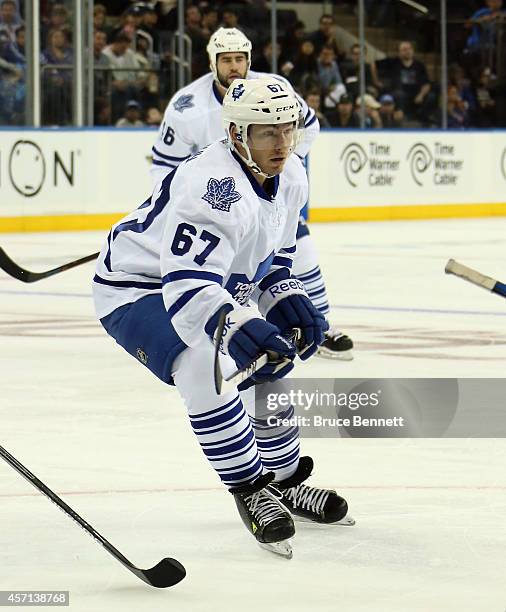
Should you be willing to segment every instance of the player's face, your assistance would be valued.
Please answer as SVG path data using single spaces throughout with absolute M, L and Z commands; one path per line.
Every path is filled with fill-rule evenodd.
M 245 53 L 222 53 L 217 56 L 217 67 L 218 79 L 223 87 L 228 88 L 233 81 L 238 78 L 244 79 L 246 76 L 248 66 L 247 65 L 247 57 Z
M 249 130 L 248 137 L 248 144 L 252 158 L 265 174 L 274 175 L 281 173 L 288 158 L 295 146 L 296 128 L 292 122 L 278 125 L 252 125 Z

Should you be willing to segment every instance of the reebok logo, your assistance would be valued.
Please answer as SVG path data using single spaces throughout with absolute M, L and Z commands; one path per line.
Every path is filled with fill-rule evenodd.
M 271 297 L 279 296 L 283 293 L 291 293 L 295 291 L 299 291 L 305 294 L 305 290 L 302 282 L 296 279 L 289 279 L 289 280 L 281 282 L 270 287 L 268 290 Z

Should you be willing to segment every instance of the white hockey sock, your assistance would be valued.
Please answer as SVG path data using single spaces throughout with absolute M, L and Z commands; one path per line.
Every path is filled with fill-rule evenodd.
M 257 442 L 257 446 L 264 468 L 275 473 L 275 480 L 279 481 L 290 477 L 297 469 L 300 451 L 299 432 L 298 426 L 276 424 L 285 419 L 293 419 L 294 415 L 293 406 L 281 407 L 274 411 L 270 411 L 266 414 L 262 414 L 263 410 L 258 406 L 252 411 L 250 402 L 246 401 L 246 406 L 249 413 Z
M 197 414 L 193 410 L 190 416 L 191 424 L 205 455 L 225 485 L 231 487 L 255 480 L 264 470 L 249 417 L 244 408 L 240 397 L 236 396 L 232 401 L 227 402 L 215 409 Z
M 297 240 L 297 249 L 292 271 L 295 276 L 303 283 L 307 293 L 313 304 L 323 315 L 327 316 L 330 311 L 325 285 L 318 262 L 318 256 L 316 248 L 310 235 L 307 235 Z

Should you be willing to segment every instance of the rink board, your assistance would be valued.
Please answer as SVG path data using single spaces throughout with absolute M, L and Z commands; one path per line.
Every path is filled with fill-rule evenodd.
M 353 221 L 456 217 L 494 216 L 506 214 L 506 131 L 389 131 L 323 130 L 311 151 L 309 167 L 310 185 L 311 221 Z
M 473 132 L 324 130 L 312 147 L 309 163 L 311 221 L 357 221 L 506 215 L 506 133 L 499 131 Z M 105 229 L 127 212 L 139 206 L 151 192 L 149 172 L 151 147 L 155 138 L 154 130 L 71 129 L 11 130 L 0 130 L 0 232 Z

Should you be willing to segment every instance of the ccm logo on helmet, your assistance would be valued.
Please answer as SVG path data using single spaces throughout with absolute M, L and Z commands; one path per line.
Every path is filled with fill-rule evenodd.
M 280 112 L 285 111 L 291 110 L 295 108 L 295 105 L 289 105 L 291 106 L 280 107 L 276 108 L 276 113 Z

